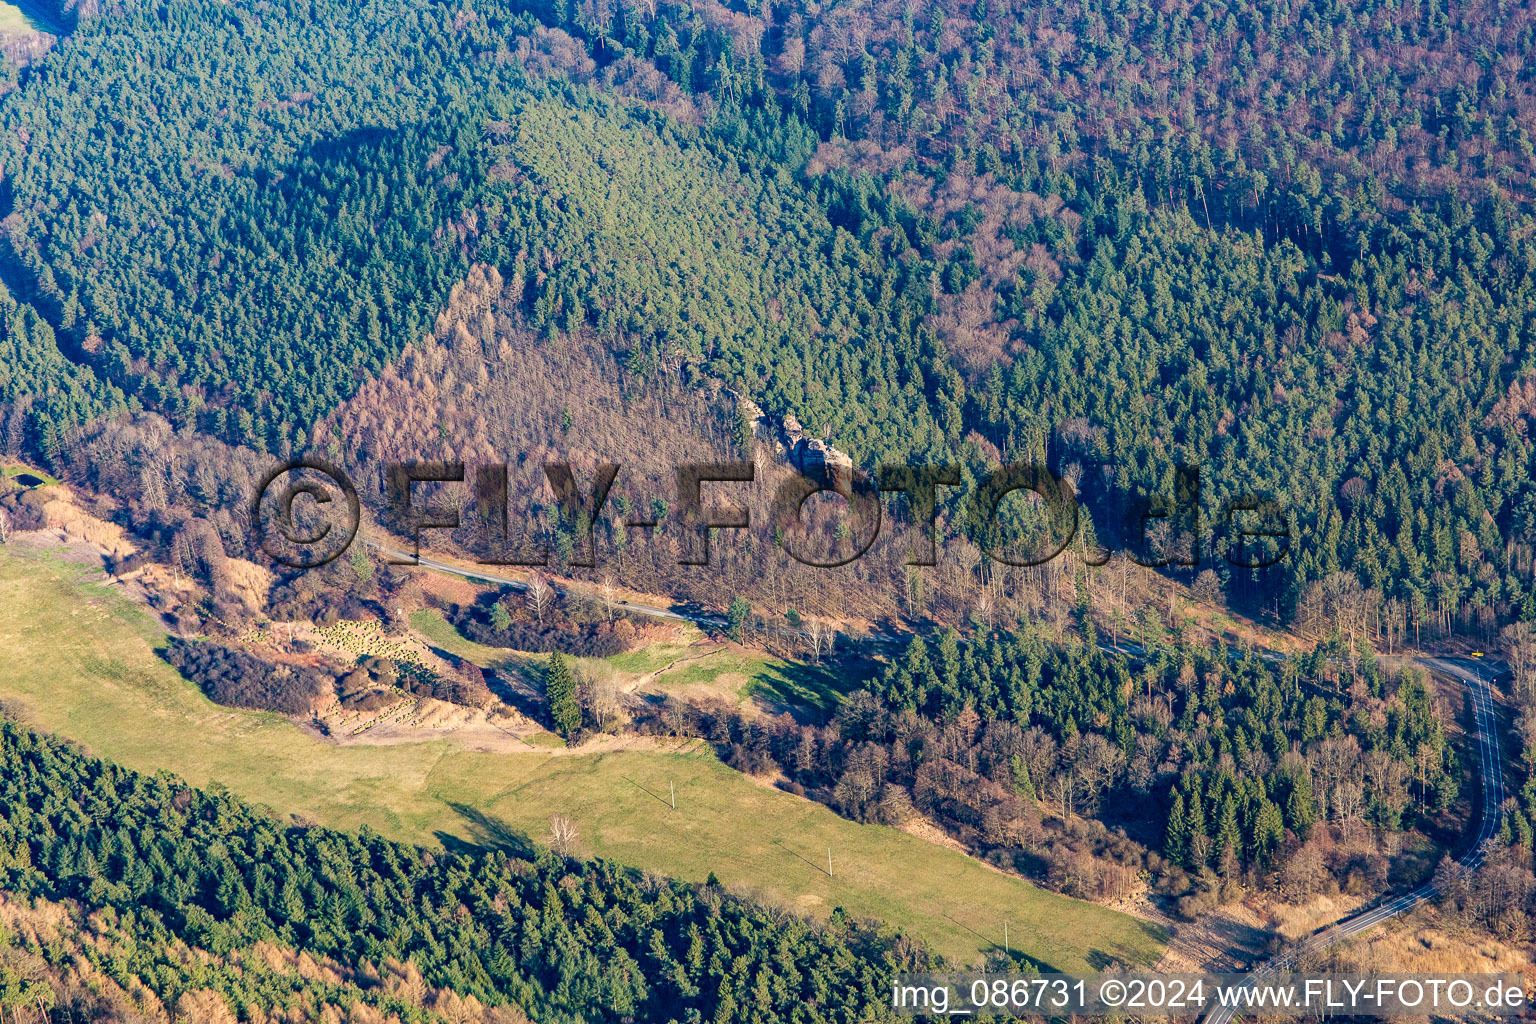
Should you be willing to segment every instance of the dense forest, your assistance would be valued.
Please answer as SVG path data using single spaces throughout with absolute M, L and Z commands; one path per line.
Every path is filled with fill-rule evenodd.
M 319 1001 L 364 1004 L 352 1021 L 496 1020 L 859 1021 L 883 1018 L 885 972 L 925 965 L 922 948 L 836 914 L 825 928 L 750 905 L 711 884 L 687 885 L 596 861 L 576 862 L 548 852 L 532 857 L 524 840 L 490 820 L 471 821 L 483 844 L 433 852 L 392 842 L 364 829 L 359 835 L 281 824 L 226 795 L 192 790 L 170 776 L 147 776 L 109 765 L 5 720 L 0 729 L 0 889 L 19 897 L 75 905 L 94 922 L 101 941 L 41 943 L 23 952 L 40 961 L 27 973 L 13 971 L 9 936 L 0 935 L 0 1006 L 30 1008 L 44 969 L 74 969 L 107 982 L 79 988 L 79 1012 L 101 1007 L 103 991 L 150 992 L 167 1007 L 187 996 L 228 1004 L 246 1020 Z M 422 996 L 436 990 L 439 1007 L 457 1003 L 461 1015 L 426 1016 Z M 127 999 L 119 1011 L 92 1020 L 140 1020 Z M 274 969 L 286 961 L 308 963 L 308 974 Z M 503 1008 L 502 1016 L 463 1011 L 466 1000 L 477 1008 Z
M 1378 839 L 1414 831 L 1450 837 L 1464 769 L 1446 735 L 1447 713 L 1418 672 L 1389 673 L 1371 657 L 1348 658 L 1324 644 L 1313 655 L 1273 664 L 1253 653 L 1166 644 L 1139 661 L 1084 643 L 1063 645 L 1031 633 L 989 633 L 967 641 L 952 632 L 927 640 L 916 638 L 867 688 L 847 695 L 824 726 L 743 717 L 724 707 L 683 712 L 671 706 L 637 712 L 638 729 L 696 732 L 711 738 L 727 761 L 747 773 L 781 774 L 789 786 L 859 820 L 898 824 L 917 811 L 942 824 L 987 859 L 1091 899 L 1121 895 L 1143 869 L 1191 915 L 1205 908 L 1204 895 L 1222 879 L 1276 886 L 1300 898 L 1330 886 L 1382 888 L 1401 868 Z
M 1350 572 L 1387 617 L 1442 632 L 1533 615 L 1531 485 L 1533 250 L 1528 230 L 1531 94 L 1517 63 L 1532 31 L 1526 11 L 1493 4 L 1201 4 L 1165 14 L 1107 2 L 1020 8 L 994 1 L 816 7 L 573 4 L 449 7 L 397 0 L 360 6 L 135 2 L 85 20 L 2 105 L 8 206 L 6 276 L 19 300 L 3 342 L 40 374 L 0 379 L 10 446 L 61 463 L 83 420 L 142 407 L 258 451 L 342 447 L 323 417 L 417 341 L 475 260 L 499 269 L 528 329 L 549 343 L 589 331 L 616 354 L 630 390 L 689 367 L 745 392 L 776 417 L 792 413 L 868 467 L 903 459 L 961 462 L 969 481 L 996 460 L 1044 459 L 1075 484 L 1100 539 L 1141 547 L 1135 502 L 1172 492 L 1176 464 L 1199 466 L 1203 510 L 1160 544 L 1162 559 L 1211 567 L 1233 601 L 1291 616 L 1313 582 Z M 1277 500 L 1292 533 L 1289 558 L 1265 573 L 1230 567 L 1229 502 L 1256 494 Z M 465 414 L 442 407 L 442 430 L 473 435 Z
M 4 444 L 6 452 L 16 456 L 35 447 L 39 452 L 57 448 L 59 435 L 123 404 L 123 395 L 114 387 L 101 384 L 101 379 L 87 368 L 68 360 L 59 349 L 53 327 L 30 305 L 18 301 L 0 284 L 0 372 L 0 396 L 7 398 Z
M 430 457 L 510 467 L 517 515 L 552 548 L 551 572 L 585 578 L 587 602 L 548 590 L 444 607 L 464 634 L 489 644 L 606 655 L 633 639 L 613 600 L 622 587 L 729 615 L 734 639 L 833 648 L 830 620 L 920 628 L 910 645 L 820 722 L 669 703 L 635 709 L 638 729 L 706 735 L 727 761 L 866 822 L 931 819 L 992 863 L 1089 899 L 1127 896 L 1145 875 L 1190 917 L 1247 883 L 1300 900 L 1335 887 L 1360 895 L 1423 876 L 1422 839 L 1449 846 L 1472 801 L 1449 733 L 1461 713 L 1417 673 L 1388 670 L 1376 653 L 1463 632 L 1502 643 L 1512 662 L 1519 751 L 1497 848 L 1471 877 L 1443 863 L 1444 908 L 1508 938 L 1529 936 L 1536 799 L 1536 449 L 1536 160 L 1532 8 L 1499 0 L 1210 0 L 1162 5 L 1109 0 L 454 0 L 47 0 L 39 6 L 69 34 L 0 68 L 0 455 L 46 466 L 201 590 L 153 603 L 177 639 L 165 655 L 217 701 L 302 715 L 329 688 L 358 708 L 403 688 L 476 704 L 485 679 L 399 680 L 381 663 L 302 671 L 253 658 L 235 640 L 258 619 L 401 618 L 421 595 L 363 550 L 313 573 L 279 572 L 258 600 L 236 560 L 260 561 L 247 503 L 267 465 L 304 451 L 344 464 L 381 515 L 387 460 Z M 838 916 L 824 929 L 699 886 L 538 854 L 483 820 L 483 845 L 438 851 L 274 822 L 228 797 L 130 773 L 0 722 L 0 889 L 37 901 L 23 914 L 0 901 L 0 1007 L 53 993 L 103 1020 L 102 992 L 254 1020 L 320 1001 L 361 1021 L 459 1019 L 863 1020 L 880 1014 L 876 980 L 925 958 L 911 943 Z M 957 465 L 962 485 L 941 491 L 939 566 L 909 566 L 911 524 L 859 563 L 826 572 L 797 566 L 762 494 L 747 500 L 760 531 L 718 542 L 711 571 L 684 568 L 673 464 L 758 456 L 763 493 L 789 471 L 782 437 L 794 421 L 870 470 L 900 462 Z M 1045 462 L 1083 503 L 1081 538 L 1053 566 L 1010 571 L 984 558 L 963 504 L 992 466 Z M 1269 616 L 1319 644 L 1285 662 L 1184 640 L 1186 598 Z M 585 480 L 606 459 L 627 467 L 600 523 L 570 521 L 547 499 L 542 464 L 568 460 Z M 557 729 L 581 736 L 583 686 L 557 651 L 543 680 Z M 1265 569 L 1245 568 L 1241 508 L 1261 506 L 1288 555 Z M 41 527 L 43 496 L 0 485 L 10 528 Z M 1176 500 L 1195 470 L 1200 501 L 1142 529 L 1149 502 Z M 573 538 L 591 526 L 603 565 L 582 571 Z M 1099 648 L 1096 631 L 1135 638 L 1135 659 Z M 483 522 L 452 535 L 462 554 L 488 538 Z M 83 923 L 48 938 L 39 910 Z M 1039 525 L 1016 503 L 1006 525 Z

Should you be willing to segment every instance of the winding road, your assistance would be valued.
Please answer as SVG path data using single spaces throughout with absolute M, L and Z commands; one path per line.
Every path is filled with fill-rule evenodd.
M 1435 673 L 1462 681 L 1472 698 L 1479 755 L 1478 773 L 1482 783 L 1480 827 L 1459 862 L 1469 869 L 1481 866 L 1489 843 L 1497 831 L 1505 795 L 1502 758 L 1492 681 L 1499 674 L 1492 664 L 1477 659 L 1452 656 L 1424 656 L 1415 661 Z M 1253 986 L 1289 969 L 1308 953 L 1316 952 L 1403 915 L 1438 894 L 1439 888 L 1431 881 L 1407 893 L 1388 897 L 1369 909 L 1347 917 L 1317 931 L 1287 951 L 1268 960 L 1250 974 L 1244 985 Z M 720 629 L 728 623 L 722 616 L 676 610 L 627 600 L 615 604 L 633 614 Z M 436 571 L 526 591 L 525 581 L 442 562 L 423 556 L 414 563 Z M 1229 1024 L 1239 1013 L 1235 1007 L 1219 1007 L 1203 1017 L 1204 1024 Z M 410 555 L 366 537 L 364 542 L 394 560 L 409 564 Z M 1135 656 L 1135 644 L 1101 645 L 1108 649 Z M 873 635 L 864 639 L 879 643 L 899 642 L 902 637 Z M 1261 651 L 1261 655 L 1278 661 L 1280 655 Z M 790 635 L 796 632 L 780 626 L 778 633 Z M 557 592 L 568 593 L 568 589 L 556 587 Z
M 370 538 L 362 538 L 363 543 L 391 559 L 393 564 L 409 567 L 417 566 L 468 579 L 489 583 L 519 591 L 526 591 L 529 587 L 525 580 L 464 567 L 439 561 L 423 555 L 415 557 L 408 553 L 388 546 Z M 728 624 L 724 617 L 675 611 L 671 609 L 621 600 L 615 602 L 615 606 L 628 612 L 648 617 L 718 628 Z M 551 588 L 563 596 L 572 592 L 571 588 L 550 583 Z M 581 593 L 577 595 L 587 599 L 595 599 L 593 594 Z
M 393 564 L 405 566 L 417 566 L 448 574 L 501 586 L 521 592 L 528 589 L 527 581 L 519 579 L 439 561 L 423 555 L 417 557 L 368 537 L 361 537 L 362 542 L 392 560 Z M 625 612 L 651 618 L 688 623 L 719 630 L 730 624 L 724 616 L 685 611 L 627 600 L 615 600 L 614 607 Z M 599 597 L 585 589 L 579 590 L 550 582 L 551 589 L 562 596 L 573 595 L 585 600 L 597 601 Z M 895 642 L 900 637 L 875 635 L 864 638 L 877 643 Z M 781 627 L 768 630 L 779 635 L 802 636 L 800 632 Z
M 1480 764 L 1482 810 L 1478 832 L 1459 862 L 1469 869 L 1482 865 L 1489 842 L 1497 831 L 1505 795 L 1501 746 L 1498 739 L 1497 714 L 1491 683 L 1496 674 L 1491 666 L 1474 659 L 1451 657 L 1423 657 L 1417 663 L 1439 674 L 1461 680 L 1473 699 Z M 1401 916 L 1440 893 L 1432 881 L 1402 895 L 1387 898 L 1374 907 L 1342 919 L 1310 935 L 1295 947 L 1266 961 L 1249 975 L 1244 987 L 1254 987 L 1281 973 L 1289 971 L 1304 955 L 1323 950 L 1341 941 Z M 1215 1008 L 1203 1018 L 1204 1024 L 1229 1024 L 1239 1014 L 1237 1008 L 1227 1006 Z

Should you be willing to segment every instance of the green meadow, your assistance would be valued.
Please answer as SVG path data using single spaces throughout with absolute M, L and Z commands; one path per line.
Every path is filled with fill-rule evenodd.
M 1058 970 L 1084 970 L 1115 960 L 1151 965 L 1165 944 L 1161 929 L 1128 916 L 1040 890 L 954 851 L 890 828 L 847 822 L 820 805 L 763 786 L 722 765 L 707 749 L 616 751 L 595 754 L 535 749 L 515 754 L 479 753 L 446 741 L 384 746 L 338 746 L 315 738 L 282 717 L 216 706 L 153 653 L 165 637 L 147 612 L 104 583 L 87 582 L 87 571 L 50 557 L 0 548 L 0 695 L 10 712 L 37 728 L 72 739 L 97 755 L 145 772 L 170 771 L 199 786 L 220 786 L 279 815 L 345 829 L 367 824 L 392 837 L 424 844 L 543 842 L 551 814 L 564 813 L 578 824 L 580 853 L 696 881 L 713 873 L 728 887 L 811 914 L 824 915 L 836 907 L 916 933 L 954 963 L 974 962 L 1002 941 L 1005 921 L 1013 947 Z M 440 642 L 468 643 L 451 631 L 429 624 Z

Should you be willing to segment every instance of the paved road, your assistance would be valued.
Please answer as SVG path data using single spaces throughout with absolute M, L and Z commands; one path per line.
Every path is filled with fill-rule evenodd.
M 436 571 L 506 587 L 519 591 L 526 591 L 529 585 L 523 580 L 490 572 L 471 569 L 439 561 L 422 555 L 413 562 L 411 554 L 388 546 L 371 538 L 363 538 L 363 542 L 399 564 L 409 565 L 416 564 Z M 616 606 L 629 613 L 660 619 L 691 623 L 712 628 L 719 628 L 728 624 L 725 618 L 719 616 L 682 612 L 667 608 L 622 600 L 616 602 Z M 568 588 L 551 583 L 551 588 L 563 596 L 571 592 Z M 596 595 L 581 592 L 580 597 L 594 600 Z
M 1434 672 L 1460 680 L 1469 689 L 1474 705 L 1482 787 L 1482 808 L 1479 830 L 1460 862 L 1471 869 L 1479 866 L 1498 827 L 1500 810 L 1505 795 L 1502 760 L 1491 681 L 1495 673 L 1493 666 L 1480 660 L 1445 656 L 1420 658 L 1417 662 Z M 1302 955 L 1322 949 L 1402 915 L 1439 892 L 1431 882 L 1407 893 L 1388 898 L 1370 909 L 1340 920 L 1308 937 L 1291 950 L 1271 959 L 1251 973 L 1248 984 L 1257 984 L 1269 976 L 1287 971 Z M 728 623 L 720 616 L 686 612 L 642 603 L 621 601 L 616 603 L 628 613 L 720 629 Z M 525 582 L 509 577 L 453 565 L 422 556 L 418 564 L 433 570 L 521 590 L 528 588 Z M 1230 1024 L 1238 1011 L 1225 1007 L 1214 1010 L 1204 1018 L 1205 1024 Z M 368 538 L 364 541 L 392 559 L 408 561 L 409 555 Z M 1102 648 L 1135 657 L 1141 653 L 1136 644 L 1124 642 L 1116 645 L 1101 643 Z M 892 635 L 871 635 L 864 639 L 878 643 L 900 643 L 904 638 Z M 1283 660 L 1283 656 L 1271 651 L 1259 651 L 1260 656 L 1272 661 Z M 799 635 L 781 626 L 775 630 L 782 635 Z
M 1457 678 L 1465 684 L 1473 700 L 1479 751 L 1482 807 L 1479 829 L 1459 862 L 1471 869 L 1481 865 L 1500 822 L 1500 809 L 1505 797 L 1501 748 L 1498 738 L 1497 717 L 1491 684 L 1495 672 L 1492 666 L 1474 659 L 1446 657 L 1424 657 L 1418 663 L 1441 675 Z M 1343 919 L 1309 936 L 1294 948 L 1267 961 L 1250 975 L 1247 984 L 1255 986 L 1278 974 L 1288 972 L 1304 954 L 1323 950 L 1342 940 L 1399 917 L 1439 893 L 1432 881 L 1404 894 L 1388 898 L 1372 908 Z M 1204 1017 L 1204 1024 L 1230 1024 L 1239 1011 L 1231 1007 L 1219 1007 Z

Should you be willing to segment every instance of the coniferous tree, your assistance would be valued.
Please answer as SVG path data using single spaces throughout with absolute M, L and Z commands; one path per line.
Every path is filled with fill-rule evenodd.
M 738 642 L 744 642 L 752 611 L 751 605 L 745 597 L 739 596 L 733 600 L 728 611 L 728 631 L 731 637 Z
M 1175 791 L 1167 822 L 1163 851 L 1164 856 L 1171 862 L 1183 866 L 1189 866 L 1191 833 L 1191 829 L 1183 794 Z
M 575 681 L 566 657 L 559 650 L 550 653 L 547 665 L 545 681 L 546 697 L 551 718 L 560 734 L 569 737 L 581 727 L 582 717 L 580 705 L 577 699 Z
M 1191 782 L 1187 805 L 1187 819 L 1189 823 L 1189 855 L 1186 859 L 1186 866 L 1192 869 L 1200 869 L 1208 865 L 1211 848 L 1211 839 L 1198 778 Z

